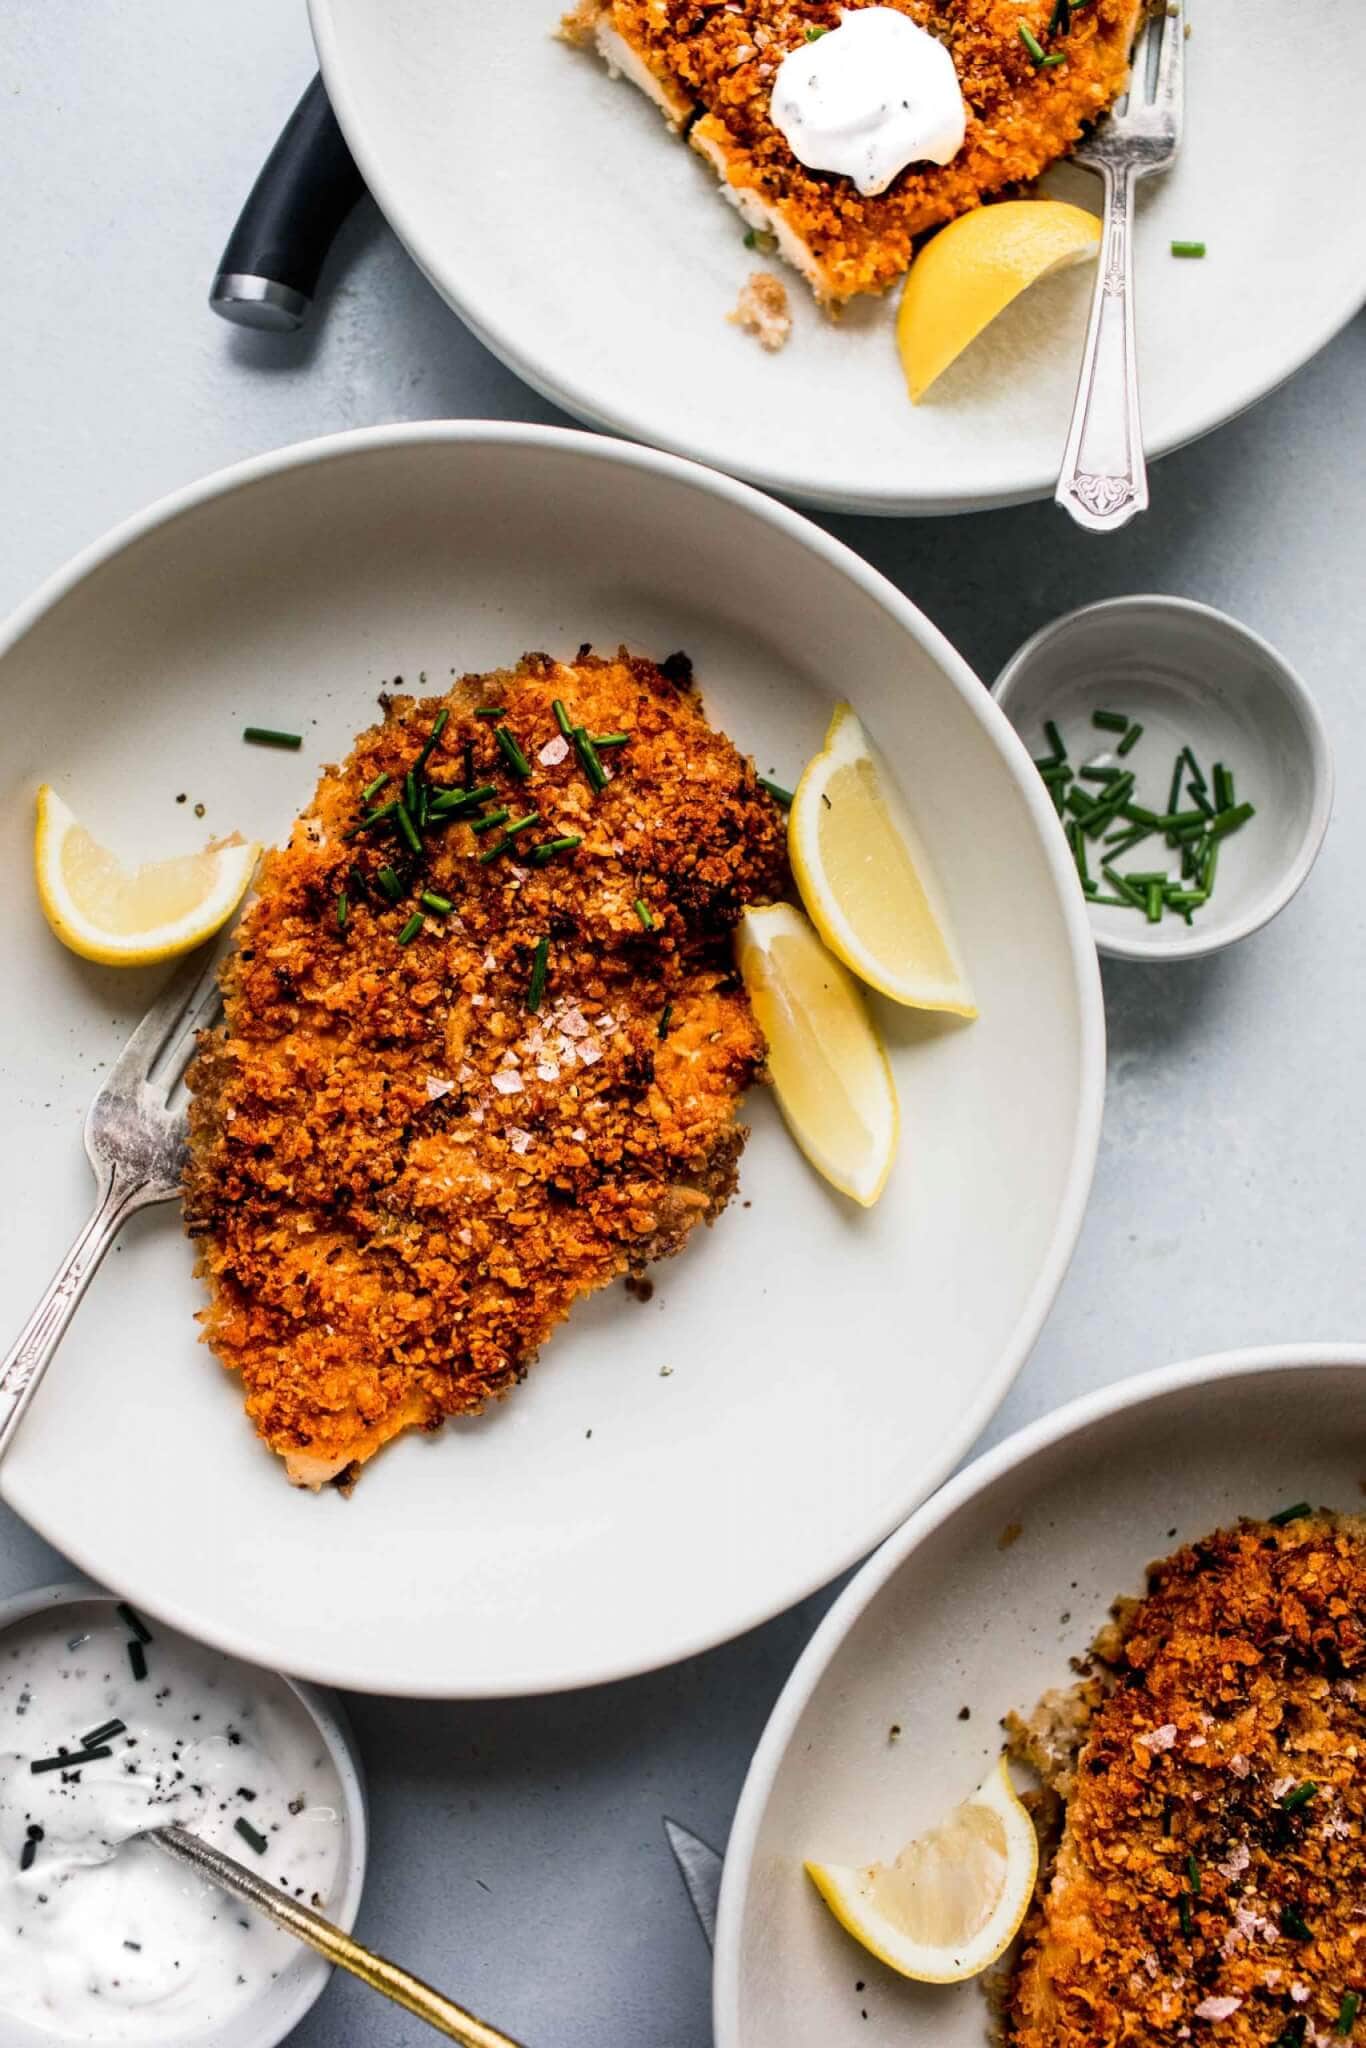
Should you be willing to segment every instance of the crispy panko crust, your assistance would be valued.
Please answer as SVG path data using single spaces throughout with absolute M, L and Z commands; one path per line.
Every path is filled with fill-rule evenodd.
M 1079 1691 L 1085 1740 L 1060 1769 L 1046 1734 L 1039 1760 L 1067 1797 L 1066 1818 L 1050 1880 L 1029 1922 L 1007 2009 L 1007 2039 L 1018 2048 L 1169 2048 L 1194 2040 L 1231 2048 L 1329 2042 L 1348 1991 L 1366 1992 L 1366 1521 L 1322 1514 L 1278 1526 L 1250 1521 L 1215 1534 L 1151 1568 L 1148 1597 L 1120 1607 L 1108 1686 L 1088 1677 Z M 1046 1708 L 1050 1728 L 1059 1726 L 1056 1700 Z
M 915 238 L 1010 187 L 1033 179 L 1072 148 L 1086 125 L 1106 111 L 1123 88 L 1142 0 L 1090 0 L 1071 14 L 1066 36 L 1049 35 L 1054 0 L 724 0 L 582 0 L 563 25 L 571 41 L 596 41 L 608 59 L 629 70 L 716 170 L 729 196 L 753 224 L 774 229 L 783 254 L 804 271 L 818 298 L 831 304 L 888 287 L 909 265 Z M 953 58 L 968 115 L 964 145 L 949 165 L 911 164 L 881 196 L 863 197 L 849 178 L 803 167 L 768 114 L 773 78 L 781 58 L 804 44 L 809 30 L 837 28 L 841 14 L 863 4 L 893 5 L 946 44 Z M 1037 67 L 1019 33 L 1023 23 L 1050 52 L 1066 54 L 1061 66 Z
M 461 679 L 445 698 L 396 696 L 340 767 L 326 771 L 287 848 L 270 853 L 224 969 L 225 1026 L 204 1038 L 193 1068 L 186 1212 L 212 1298 L 203 1316 L 208 1343 L 245 1381 L 248 1415 L 300 1484 L 346 1475 L 397 1432 L 477 1410 L 523 1377 L 539 1346 L 579 1297 L 680 1248 L 698 1221 L 712 1221 L 732 1194 L 744 1135 L 733 1109 L 764 1057 L 761 1037 L 731 965 L 730 931 L 746 901 L 779 895 L 787 881 L 784 819 L 745 758 L 705 721 L 683 656 L 664 664 L 582 651 L 572 666 L 529 654 L 514 671 Z M 428 832 L 420 868 L 398 840 L 371 830 L 351 839 L 365 787 L 386 773 L 394 796 L 444 705 L 451 714 L 426 769 L 433 785 L 496 784 L 495 804 L 541 814 L 510 854 L 479 860 L 502 835 L 458 823 Z M 551 708 L 556 697 L 590 733 L 629 733 L 627 744 L 602 754 L 612 780 L 596 797 Z M 501 704 L 532 768 L 519 780 L 475 707 Z M 422 888 L 452 901 L 404 948 L 397 941 Z M 527 1007 L 536 943 L 550 939 L 547 986 L 538 1012 Z M 538 867 L 527 858 L 536 843 L 578 833 L 583 843 Z M 378 877 L 388 867 L 404 885 L 401 902 L 388 902 Z

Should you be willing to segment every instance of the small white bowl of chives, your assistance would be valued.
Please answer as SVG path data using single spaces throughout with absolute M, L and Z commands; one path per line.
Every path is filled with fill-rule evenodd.
M 1319 852 L 1331 810 L 1334 771 L 1321 715 L 1300 678 L 1264 640 L 1222 613 L 1187 599 L 1147 594 L 1113 600 L 1066 615 L 1026 641 L 1002 671 L 992 692 L 1031 752 L 1058 812 L 1086 898 L 1099 951 L 1135 961 L 1193 958 L 1219 949 L 1267 924 L 1297 892 Z

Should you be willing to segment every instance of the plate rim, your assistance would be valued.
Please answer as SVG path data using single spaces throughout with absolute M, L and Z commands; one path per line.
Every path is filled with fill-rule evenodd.
M 800 1602 L 876 1549 L 919 1503 L 934 1494 L 979 1436 L 1030 1356 L 1073 1256 L 1086 1210 L 1099 1147 L 1105 1083 L 1105 1021 L 1099 961 L 1065 840 L 1027 750 L 984 682 L 914 602 L 852 549 L 802 514 L 741 481 L 669 452 L 576 429 L 519 422 L 438 420 L 381 424 L 290 443 L 214 471 L 153 501 L 80 550 L 0 623 L 0 678 L 7 655 L 64 597 L 145 537 L 218 498 L 297 469 L 379 450 L 457 446 L 557 449 L 615 468 L 640 471 L 724 501 L 776 530 L 847 578 L 926 653 L 997 748 L 1039 835 L 1044 860 L 1055 884 L 1077 1007 L 1079 1087 L 1077 1125 L 1054 1226 L 1032 1288 L 979 1396 L 945 1437 L 909 1495 L 824 1565 L 819 1576 L 786 1586 L 679 1640 L 666 1654 L 655 1651 L 545 1672 L 531 1686 L 524 1675 L 494 1670 L 481 1679 L 465 1676 L 455 1690 L 449 1678 L 385 1673 L 347 1659 L 302 1657 L 289 1662 L 290 1675 L 341 1688 L 404 1698 L 475 1699 L 565 1692 L 663 1669 L 739 1636 Z M 219 1628 L 138 1583 L 117 1583 L 114 1589 L 171 1626 L 247 1662 L 261 1663 L 261 1650 L 231 1628 Z M 0 1497 L 74 1565 L 108 1584 L 107 1561 L 67 1542 L 45 1515 L 37 1518 L 13 1500 L 8 1466 L 0 1465 Z
M 798 1721 L 854 1625 L 925 1539 L 946 1525 L 964 1505 L 1004 1475 L 1027 1466 L 1038 1455 L 1098 1421 L 1143 1408 L 1173 1392 L 1227 1380 L 1281 1371 L 1304 1372 L 1344 1366 L 1366 1372 L 1366 1342 L 1318 1340 L 1233 1348 L 1162 1366 L 1089 1391 L 1017 1430 L 972 1461 L 925 1501 L 862 1566 L 825 1614 L 790 1673 L 772 1709 L 748 1766 L 726 1847 L 718 1906 L 712 2009 L 715 2048 L 742 2048 L 739 2016 L 741 1931 L 760 1822 Z
M 530 357 L 516 338 L 476 303 L 477 279 L 447 280 L 437 256 L 385 176 L 383 150 L 375 151 L 355 99 L 348 87 L 332 0 L 307 0 L 308 19 L 326 92 L 347 145 L 375 202 L 409 257 L 439 296 L 501 363 L 539 395 L 602 433 L 637 441 L 714 468 L 792 503 L 828 512 L 885 517 L 937 517 L 1004 508 L 1051 499 L 1058 479 L 1054 468 L 1023 486 L 998 490 L 921 494 L 870 489 L 852 478 L 825 480 L 754 465 L 730 466 L 720 449 L 711 449 L 672 435 L 657 437 L 655 428 L 627 406 L 617 410 Z M 1144 456 L 1149 463 L 1205 437 L 1270 396 L 1334 340 L 1366 305 L 1366 264 L 1353 285 L 1347 265 L 1338 266 L 1344 296 L 1313 341 L 1267 378 L 1254 377 L 1233 396 L 1210 405 L 1182 432 L 1145 439 Z

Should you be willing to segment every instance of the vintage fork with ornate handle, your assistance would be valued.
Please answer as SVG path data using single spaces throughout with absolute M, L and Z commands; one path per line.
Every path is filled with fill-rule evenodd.
M 83 1141 L 97 1181 L 97 1204 L 19 1337 L 0 1363 L 0 1458 L 6 1452 L 30 1400 L 98 1266 L 128 1215 L 142 1207 L 178 1197 L 185 1155 L 186 1125 L 184 1109 L 171 1107 L 194 1047 L 196 1033 L 213 1020 L 219 1007 L 216 948 L 193 955 L 133 1033 L 87 1113 Z
M 1101 533 L 1121 527 L 1149 504 L 1140 415 L 1133 309 L 1132 228 L 1134 189 L 1137 179 L 1168 168 L 1178 152 L 1182 130 L 1185 0 L 1168 0 L 1163 12 L 1149 15 L 1133 51 L 1130 89 L 1076 149 L 1073 160 L 1100 173 L 1105 185 L 1104 230 L 1081 374 L 1055 499 L 1084 528 Z

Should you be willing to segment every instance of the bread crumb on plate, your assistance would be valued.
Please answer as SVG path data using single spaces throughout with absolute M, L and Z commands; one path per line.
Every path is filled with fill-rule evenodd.
M 786 288 L 780 279 L 770 272 L 753 272 L 742 288 L 735 309 L 726 317 L 744 331 L 754 335 L 763 349 L 771 353 L 781 350 L 789 339 L 792 328 L 792 316 Z

